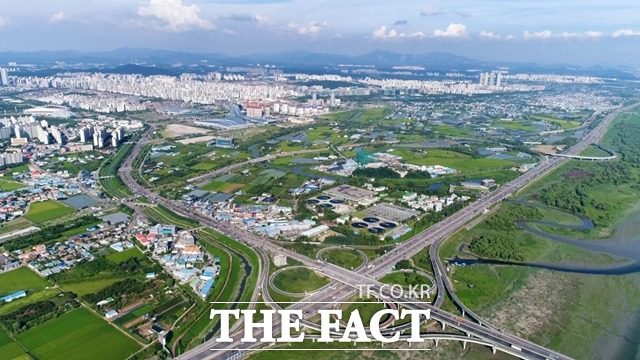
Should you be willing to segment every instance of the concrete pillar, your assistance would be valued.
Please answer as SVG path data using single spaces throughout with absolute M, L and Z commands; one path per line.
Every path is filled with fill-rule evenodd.
M 466 344 L 467 342 L 466 341 L 462 341 L 463 345 L 463 349 L 466 349 Z
M 435 340 L 435 345 L 437 348 L 438 345 L 438 341 L 440 340 L 436 339 Z
M 443 321 L 442 323 L 442 329 L 444 332 L 446 325 Z
M 462 310 L 462 317 L 465 317 L 465 310 Z
M 496 353 L 496 349 L 497 350 L 494 344 L 492 347 L 492 352 L 495 356 Z

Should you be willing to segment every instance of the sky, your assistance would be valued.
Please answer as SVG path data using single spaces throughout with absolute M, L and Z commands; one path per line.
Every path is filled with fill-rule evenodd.
M 57 0 L 3 0 L 0 15 L 0 51 L 73 50 L 98 51 L 127 47 L 153 48 L 195 52 L 217 52 L 232 55 L 303 50 L 323 53 L 361 54 L 375 50 L 387 50 L 405 53 L 447 52 L 484 60 L 547 63 L 567 63 L 579 65 L 626 65 L 640 67 L 640 3 L 636 0 L 611 0 L 603 1 L 581 0 L 460 0 L 436 1 L 395 0 Z

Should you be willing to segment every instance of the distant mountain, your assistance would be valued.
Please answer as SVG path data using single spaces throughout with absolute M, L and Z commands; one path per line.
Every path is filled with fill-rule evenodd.
M 577 67 L 566 64 L 542 65 L 527 63 L 492 61 L 479 60 L 444 52 L 430 52 L 419 54 L 405 54 L 381 50 L 355 56 L 336 54 L 301 51 L 233 56 L 228 56 L 221 53 L 195 53 L 155 49 L 133 48 L 121 48 L 115 50 L 99 52 L 82 52 L 73 50 L 24 52 L 0 52 L 0 65 L 12 61 L 24 64 L 35 64 L 47 67 L 70 69 L 102 69 L 110 72 L 176 75 L 184 71 L 209 72 L 211 66 L 277 65 L 290 71 L 307 70 L 324 71 L 329 67 L 334 67 L 340 64 L 372 65 L 380 69 L 389 69 L 394 66 L 421 66 L 433 71 L 440 71 L 476 69 L 485 71 L 507 66 L 511 72 L 551 72 L 563 74 L 605 76 L 623 78 L 635 78 L 636 74 L 628 69 L 597 66 L 589 67 Z M 133 66 L 145 66 L 140 69 Z

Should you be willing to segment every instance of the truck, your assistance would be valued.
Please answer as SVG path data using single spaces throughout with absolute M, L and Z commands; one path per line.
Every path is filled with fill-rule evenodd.
M 511 347 L 513 349 L 519 351 L 523 351 L 521 350 L 523 349 L 518 346 L 512 344 Z

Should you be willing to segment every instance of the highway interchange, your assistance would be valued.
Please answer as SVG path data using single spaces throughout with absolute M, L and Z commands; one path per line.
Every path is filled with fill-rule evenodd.
M 438 255 L 440 243 L 472 219 L 480 215 L 487 209 L 503 200 L 519 189 L 527 185 L 556 168 L 569 159 L 558 157 L 547 159 L 531 170 L 408 240 L 396 245 L 394 249 L 372 261 L 365 267 L 352 271 L 293 252 L 246 231 L 237 228 L 229 223 L 221 222 L 187 207 L 179 202 L 166 199 L 139 185 L 131 175 L 133 162 L 152 132 L 151 128 L 141 139 L 119 169 L 119 174 L 127 186 L 138 196 L 142 196 L 175 212 L 191 218 L 257 250 L 261 260 L 259 283 L 253 295 L 253 301 L 261 294 L 268 304 L 277 306 L 267 292 L 268 254 L 283 254 L 335 281 L 298 303 L 293 304 L 287 309 L 301 309 L 308 319 L 315 314 L 319 308 L 326 308 L 326 304 L 313 304 L 313 302 L 340 302 L 353 297 L 356 288 L 368 286 L 373 296 L 391 296 L 378 279 L 389 273 L 397 262 L 412 257 L 430 244 L 430 256 L 434 270 L 438 292 L 433 304 L 406 297 L 393 297 L 394 302 L 406 308 L 430 310 L 432 319 L 462 331 L 473 341 L 524 359 L 571 359 L 566 356 L 497 329 L 474 313 L 458 300 L 446 275 L 446 270 Z M 231 337 L 236 341 L 232 344 L 220 343 L 210 340 L 181 355 L 180 359 L 226 359 L 243 355 L 242 349 L 255 349 L 260 343 L 239 343 L 243 333 L 242 328 Z M 633 106 L 611 112 L 577 144 L 565 152 L 568 156 L 577 154 L 601 138 L 610 122 L 620 113 Z M 475 321 L 468 320 L 440 309 L 447 292 L 464 314 Z M 270 160 L 269 156 L 217 170 L 216 174 L 228 172 L 257 161 Z M 451 334 L 426 334 L 425 338 L 460 339 Z M 279 328 L 277 317 L 274 321 L 274 333 Z M 241 328 L 239 320 L 233 330 Z M 258 337 L 261 330 L 256 330 L 253 335 Z M 198 181 L 209 177 L 203 175 Z M 310 328 L 314 325 L 307 323 Z

